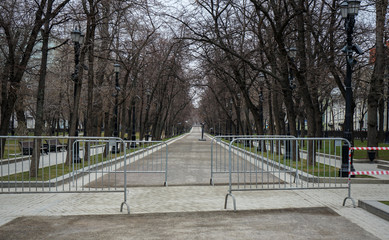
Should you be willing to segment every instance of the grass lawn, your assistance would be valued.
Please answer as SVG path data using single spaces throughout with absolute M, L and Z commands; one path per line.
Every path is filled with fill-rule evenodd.
M 340 146 L 334 147 L 335 145 L 334 141 L 330 141 L 332 140 L 326 142 L 326 144 L 323 144 L 320 149 L 316 150 L 319 152 L 325 153 L 329 153 L 340 156 L 342 154 L 341 151 L 342 150 Z M 354 150 L 354 155 L 353 155 L 355 159 L 369 159 L 367 153 L 367 151 L 363 150 Z M 389 161 L 389 150 L 380 150 L 382 151 L 378 151 L 378 157 L 376 154 L 376 159 L 385 160 Z M 354 146 L 357 147 L 367 147 L 367 141 L 362 142 L 359 140 L 355 140 L 354 142 Z M 389 144 L 381 143 L 379 143 L 379 147 L 389 147 Z M 307 150 L 307 144 L 305 143 L 303 148 L 301 149 Z
M 273 161 L 299 170 L 305 172 L 314 176 L 325 177 L 334 177 L 338 175 L 339 169 L 328 165 L 316 162 L 315 165 L 308 164 L 308 161 L 302 157 L 299 161 L 294 161 L 290 159 L 284 159 L 284 156 L 281 154 L 266 152 L 261 153 L 257 151 L 255 147 L 245 147 L 243 144 L 235 143 L 233 145 L 251 152 L 262 156 Z
M 5 144 L 4 151 L 5 149 L 3 159 L 8 159 L 8 158 L 12 159 L 16 156 L 22 156 L 21 146 L 20 146 L 19 142 L 35 141 L 32 139 L 7 139 Z M 54 142 L 54 143 L 66 145 L 68 144 L 68 139 L 64 139 L 58 138 L 58 142 Z M 88 142 L 91 147 L 104 144 L 102 141 L 97 141 L 93 142 Z M 79 145 L 82 149 L 87 143 L 83 141 L 80 141 Z M 46 145 L 46 142 L 43 138 L 42 145 Z M 32 149 L 32 144 L 31 147 Z
M 34 139 L 20 138 L 16 139 L 12 138 L 8 138 L 10 139 L 7 139 L 4 148 L 4 154 L 3 159 L 13 158 L 16 156 L 22 156 L 22 153 L 21 148 L 19 142 L 24 141 L 22 142 L 30 141 L 34 141 Z M 58 136 L 58 144 L 62 144 L 67 145 L 69 140 L 65 138 L 61 138 L 61 136 Z M 101 145 L 105 143 L 103 142 L 98 140 L 93 142 L 89 142 L 90 146 L 99 145 Z M 82 140 L 81 140 L 79 145 L 81 148 L 85 146 L 86 144 L 87 143 Z M 43 138 L 42 144 L 46 144 L 45 140 Z M 137 133 L 137 138 L 139 138 L 139 133 Z
M 314 166 L 310 165 L 306 159 L 302 158 L 297 162 L 290 159 L 284 159 L 283 154 L 272 153 L 268 152 L 270 151 L 261 153 L 256 150 L 256 147 L 248 147 L 243 144 L 239 143 L 234 143 L 233 145 L 240 148 L 259 155 L 263 154 L 263 157 L 267 158 L 274 161 L 274 162 L 282 164 L 299 170 L 305 172 L 314 176 L 325 177 L 334 177 L 339 175 L 339 169 L 329 165 L 316 162 Z M 375 178 L 371 176 L 359 175 L 355 176 L 355 178 Z M 340 153 L 341 149 L 342 148 L 338 147 L 332 151 L 334 154 L 335 150 L 338 156 Z M 329 152 L 328 146 L 326 146 L 325 153 Z M 229 143 L 228 140 L 223 139 L 223 141 Z M 322 148 L 322 150 L 317 152 L 324 152 Z M 306 148 L 301 148 L 306 150 Z
M 293 168 L 297 168 L 301 171 L 306 172 L 309 174 L 320 177 L 334 177 L 338 175 L 339 169 L 340 168 L 335 168 L 335 167 L 316 162 L 314 166 L 310 165 L 307 164 L 307 160 L 305 159 L 300 159 L 302 160 L 297 162 L 289 159 L 285 159 L 283 165 L 284 164 Z
M 39 168 L 37 177 L 31 177 L 30 172 L 28 171 L 2 177 L 0 180 L 5 181 L 9 180 L 12 181 L 46 181 L 57 178 L 67 174 L 73 171 L 73 166 L 75 171 L 98 163 L 104 162 L 113 158 L 118 157 L 123 155 L 125 153 L 119 153 L 115 155 L 108 155 L 108 157 L 103 157 L 103 154 L 98 154 L 90 157 L 90 161 L 83 161 L 80 163 L 78 163 L 67 165 L 63 163 L 49 166 L 44 168 Z
M 384 204 L 389 205 L 389 201 L 379 201 Z
M 8 158 L 8 156 L 13 157 L 13 156 L 21 154 L 20 146 L 19 145 L 18 140 L 14 139 L 8 139 L 5 144 L 4 158 Z
M 354 158 L 359 159 L 368 159 L 367 152 L 368 151 L 356 150 L 358 151 L 354 151 Z M 389 150 L 382 150 L 380 151 L 379 152 L 377 157 L 376 155 L 376 159 L 385 160 L 389 161 Z M 367 141 L 364 141 L 363 143 L 359 140 L 355 140 L 354 143 L 355 147 L 367 147 Z M 379 147 L 389 147 L 389 144 L 382 143 L 378 143 Z

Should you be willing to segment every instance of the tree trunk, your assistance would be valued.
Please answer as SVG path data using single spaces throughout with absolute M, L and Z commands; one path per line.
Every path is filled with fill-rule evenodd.
M 378 147 L 377 117 L 377 113 L 379 101 L 383 98 L 382 94 L 384 74 L 385 72 L 385 49 L 384 45 L 385 37 L 385 18 L 387 10 L 388 4 L 388 0 L 376 0 L 376 49 L 374 67 L 373 74 L 370 83 L 370 87 L 368 97 L 368 139 L 367 143 L 369 147 Z
M 22 96 L 18 98 L 17 103 L 15 107 L 16 116 L 18 124 L 18 129 L 19 127 L 19 123 L 21 127 L 23 126 L 27 128 L 27 123 L 25 114 L 24 97 L 23 98 Z
M 88 53 L 88 66 L 87 99 L 86 122 L 85 126 L 86 131 L 89 136 L 93 136 L 93 132 L 95 132 L 93 121 L 95 118 L 94 99 L 94 84 L 95 86 L 94 79 L 94 44 L 96 25 L 96 21 L 95 17 L 94 8 L 92 8 L 90 14 L 88 14 L 87 26 L 88 32 L 88 36 L 86 37 L 87 41 Z
M 268 134 L 270 135 L 274 135 L 274 116 L 272 112 L 273 106 L 272 98 L 273 93 L 270 91 L 269 90 L 267 95 L 268 97 L 268 113 L 269 117 L 268 126 L 269 130 Z
M 379 101 L 378 109 L 379 113 L 379 135 L 379 141 L 382 142 L 384 141 L 384 105 L 385 107 L 384 98 L 384 92 L 382 87 L 381 92 L 380 96 L 381 95 L 382 96 Z
M 41 31 L 42 39 L 42 48 L 41 65 L 39 75 L 39 82 L 38 87 L 36 109 L 35 126 L 34 135 L 37 136 L 43 135 L 42 134 L 44 126 L 44 109 L 45 89 L 48 55 L 48 47 L 50 31 L 50 25 L 51 15 L 53 0 L 49 0 L 46 11 L 46 16 L 44 25 L 44 29 Z M 30 177 L 37 177 L 38 173 L 40 156 L 41 152 L 40 149 L 41 143 L 41 139 L 37 139 L 34 143 L 31 162 L 30 167 Z
M 104 136 L 107 137 L 112 135 L 112 126 L 113 121 L 111 121 L 110 113 L 109 112 L 105 112 L 104 115 Z M 108 156 L 109 150 L 109 145 L 107 142 L 105 149 L 104 147 L 104 152 L 103 156 L 106 157 Z

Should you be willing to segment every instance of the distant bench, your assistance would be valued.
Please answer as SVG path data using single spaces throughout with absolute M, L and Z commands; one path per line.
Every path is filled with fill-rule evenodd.
M 23 155 L 31 155 L 33 151 L 34 142 L 32 141 L 21 141 L 19 142 L 22 152 Z M 43 145 L 41 145 L 40 149 L 42 153 L 48 153 L 48 149 L 47 146 Z
M 57 139 L 49 139 L 45 140 L 47 144 L 48 151 L 53 152 L 64 150 L 67 150 L 67 145 L 62 143 Z

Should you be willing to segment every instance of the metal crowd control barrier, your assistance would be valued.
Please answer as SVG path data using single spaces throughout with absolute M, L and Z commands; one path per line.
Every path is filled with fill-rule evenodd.
M 229 143 L 235 139 L 240 138 L 247 138 L 251 139 L 264 138 L 283 138 L 287 139 L 296 137 L 289 135 L 220 135 L 218 136 L 214 136 L 211 140 L 211 170 L 210 185 L 215 185 L 215 174 L 225 174 L 225 175 L 229 173 Z M 260 149 L 266 149 L 262 141 L 254 141 L 256 140 L 250 142 L 253 148 L 257 149 L 259 151 L 263 151 Z M 240 149 L 234 146 L 233 149 L 234 151 L 238 151 Z M 235 173 L 235 166 L 233 163 L 232 170 Z
M 0 165 L 0 183 L 1 193 L 58 193 L 62 192 L 66 193 L 79 192 L 124 192 L 124 200 L 121 205 L 121 212 L 125 204 L 129 213 L 129 206 L 127 203 L 127 187 L 126 175 L 122 168 L 126 169 L 126 161 L 125 161 L 126 151 L 125 147 L 121 152 L 114 148 L 123 143 L 120 138 L 98 137 L 61 137 L 39 136 L 0 136 L 0 150 L 1 154 Z
M 168 146 L 166 142 L 160 141 L 122 141 L 131 151 L 138 149 L 137 154 L 131 154 L 127 160 L 126 172 L 129 174 L 134 173 L 157 174 L 164 174 L 164 186 L 168 185 L 167 181 L 168 167 Z
M 347 200 L 348 199 L 350 199 L 351 200 L 354 207 L 356 207 L 355 201 L 354 200 L 351 196 L 351 176 L 356 175 L 389 175 L 389 171 L 354 171 L 352 172 L 350 171 L 351 161 L 352 152 L 356 150 L 363 150 L 374 151 L 389 150 L 389 147 L 350 147 L 349 150 L 349 165 L 348 184 L 348 196 L 344 199 L 343 204 L 344 207 Z
M 346 139 L 340 138 L 294 138 L 292 139 L 263 137 L 265 138 L 235 138 L 229 145 L 229 189 L 225 199 L 225 208 L 227 208 L 227 203 L 229 195 L 233 200 L 233 206 L 236 211 L 236 201 L 232 192 L 238 191 L 274 190 L 321 189 L 348 188 L 347 182 L 339 176 L 339 170 L 341 166 L 342 145 L 346 144 L 350 147 L 350 143 Z M 253 147 L 253 140 L 267 147 L 260 150 Z M 288 154 L 285 147 L 290 144 L 291 150 Z

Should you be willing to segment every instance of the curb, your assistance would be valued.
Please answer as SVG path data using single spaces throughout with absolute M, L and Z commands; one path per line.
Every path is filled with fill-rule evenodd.
M 371 213 L 388 221 L 389 221 L 389 206 L 385 204 L 381 203 L 377 201 L 371 200 L 358 200 L 358 207 L 360 207 Z
M 377 165 L 377 168 L 387 170 L 389 170 L 389 166 L 383 165 Z

